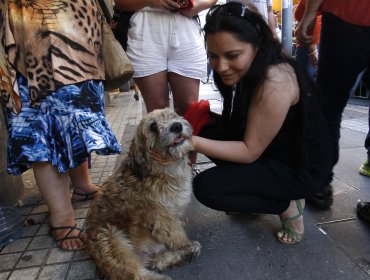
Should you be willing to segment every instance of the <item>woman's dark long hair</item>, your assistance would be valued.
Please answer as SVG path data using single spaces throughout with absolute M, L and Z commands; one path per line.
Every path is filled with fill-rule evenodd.
M 267 68 L 271 65 L 287 62 L 295 68 L 295 62 L 283 53 L 281 44 L 277 39 L 273 38 L 272 32 L 263 18 L 258 14 L 250 11 L 242 17 L 225 14 L 216 11 L 213 15 L 208 16 L 204 27 L 205 39 L 207 39 L 208 35 L 220 32 L 227 32 L 232 34 L 239 40 L 243 42 L 249 43 L 255 48 L 259 48 L 249 70 L 239 83 L 237 84 L 235 94 L 233 99 L 233 88 L 224 84 L 221 79 L 220 75 L 214 71 L 214 81 L 223 98 L 223 109 L 222 116 L 224 121 L 234 126 L 240 127 L 244 132 L 247 116 L 247 108 L 251 98 L 256 92 L 266 78 L 267 72 Z

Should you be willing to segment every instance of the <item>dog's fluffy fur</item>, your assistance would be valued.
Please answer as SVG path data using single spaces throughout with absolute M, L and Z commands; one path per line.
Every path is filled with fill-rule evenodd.
M 88 242 L 88 250 L 103 274 L 110 279 L 139 280 L 169 280 L 167 276 L 155 273 L 168 267 L 184 263 L 199 255 L 201 247 L 198 241 L 189 241 L 181 223 L 177 218 L 184 208 L 190 202 L 191 190 L 191 168 L 188 162 L 188 152 L 193 149 L 190 141 L 192 130 L 189 123 L 169 109 L 154 111 L 145 116 L 137 128 L 127 157 L 116 172 L 108 179 L 92 202 L 91 209 L 87 224 Z

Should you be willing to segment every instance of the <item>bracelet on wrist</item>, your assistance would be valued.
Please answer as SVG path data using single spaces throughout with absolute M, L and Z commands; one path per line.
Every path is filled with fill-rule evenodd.
M 318 51 L 318 49 L 315 49 L 315 50 L 309 53 L 308 52 L 308 56 L 311 56 L 317 53 Z

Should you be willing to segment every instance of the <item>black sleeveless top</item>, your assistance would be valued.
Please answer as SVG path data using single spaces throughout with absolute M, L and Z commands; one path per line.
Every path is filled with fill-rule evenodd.
M 288 164 L 294 169 L 299 168 L 302 164 L 303 132 L 302 106 L 301 101 L 290 108 L 281 128 L 278 133 L 264 152 L 262 156 L 265 157 L 271 157 L 282 161 Z
M 262 156 L 265 157 L 271 157 L 285 162 L 298 172 L 308 172 L 319 185 L 323 185 L 331 175 L 332 163 L 332 143 L 329 129 L 326 118 L 322 109 L 321 101 L 317 91 L 305 73 L 298 73 L 297 78 L 300 88 L 300 98 L 298 103 L 291 107 L 283 124 L 281 129 L 265 151 Z

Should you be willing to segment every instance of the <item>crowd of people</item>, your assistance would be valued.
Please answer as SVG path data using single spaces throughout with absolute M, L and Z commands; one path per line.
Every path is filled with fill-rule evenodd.
M 135 93 L 142 95 L 147 112 L 170 106 L 169 91 L 172 91 L 174 110 L 183 117 L 191 106 L 198 101 L 200 81 L 207 76 L 207 61 L 212 69 L 214 82 L 223 97 L 223 110 L 221 115 L 212 113 L 192 140 L 195 151 L 208 157 L 217 165 L 196 175 L 193 184 L 195 196 L 199 202 L 213 209 L 230 213 L 261 213 L 278 215 L 281 221 L 281 228 L 276 234 L 277 240 L 288 245 L 302 241 L 304 234 L 303 214 L 306 201 L 320 209 L 329 209 L 333 202 L 332 180 L 334 167 L 338 161 L 341 117 L 351 89 L 360 73 L 370 66 L 370 3 L 366 0 L 353 1 L 339 0 L 300 0 L 295 14 L 299 23 L 296 33 L 299 44 L 296 60 L 285 54 L 276 33 L 276 20 L 272 10 L 272 1 L 229 1 L 218 5 L 216 0 L 195 0 L 193 6 L 184 9 L 174 0 L 115 0 L 116 9 L 132 12 L 127 35 L 127 54 L 134 67 Z M 82 2 L 64 2 L 59 6 L 52 6 L 54 17 L 35 16 L 26 3 L 18 5 L 11 1 L 0 1 L 2 42 L 0 63 L 1 81 L 0 96 L 7 113 L 8 131 L 8 174 L 19 175 L 32 168 L 41 194 L 48 205 L 50 230 L 59 248 L 66 250 L 78 250 L 84 247 L 87 237 L 81 225 L 77 226 L 71 201 L 92 199 L 99 188 L 90 181 L 87 160 L 92 151 L 102 156 L 120 153 L 120 146 L 105 118 L 103 96 L 104 67 L 101 57 L 101 23 L 96 5 L 83 6 Z M 357 209 L 362 216 L 370 218 L 370 203 L 362 202 Z M 208 9 L 203 30 L 197 14 Z M 360 169 L 361 174 L 368 176 L 369 162 L 369 158 Z M 198 120 L 193 118 L 188 120 L 194 127 Z M 369 134 L 364 144 L 369 151 Z

